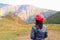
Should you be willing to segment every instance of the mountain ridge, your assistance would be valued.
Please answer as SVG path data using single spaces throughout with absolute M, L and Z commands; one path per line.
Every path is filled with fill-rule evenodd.
M 0 16 L 4 16 L 10 13 L 14 14 L 12 15 L 18 15 L 16 16 L 20 17 L 20 19 L 28 23 L 30 22 L 34 22 L 35 18 L 36 13 L 37 14 L 41 14 L 40 13 L 44 15 L 45 19 L 46 18 L 54 14 L 56 14 L 54 13 L 58 11 L 45 9 L 38 8 L 34 6 L 28 5 L 8 5 L 10 6 L 2 7 L 0 10 Z

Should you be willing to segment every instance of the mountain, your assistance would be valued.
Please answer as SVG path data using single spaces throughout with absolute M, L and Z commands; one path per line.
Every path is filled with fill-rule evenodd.
M 10 20 L 17 24 L 26 24 L 26 22 L 25 22 L 18 17 L 17 15 L 9 14 L 3 17 L 4 19 L 5 17 L 5 20 L 9 20 L 10 22 Z M 6 18 L 7 18 L 8 19 L 6 19 Z M 3 20 L 3 19 L 2 18 L 2 20 Z
M 20 19 L 27 23 L 34 22 L 35 22 L 35 15 L 40 13 L 44 15 L 45 18 L 47 18 L 52 15 L 56 13 L 58 11 L 45 9 L 40 8 L 30 5 L 9 5 L 7 4 L 9 6 L 0 7 L 1 8 L 0 11 L 0 17 L 5 16 L 9 14 L 17 15 Z M 2 5 L 4 4 L 0 4 L 1 5 Z M 4 6 L 5 5 L 6 5 L 5 3 Z
M 38 8 L 34 6 L 30 6 L 26 7 L 26 9 L 21 11 L 21 12 L 17 14 L 21 19 L 28 23 L 33 22 L 35 22 L 35 18 L 36 14 L 40 14 L 39 13 L 43 14 L 45 18 L 47 18 L 52 15 L 56 13 L 56 11 L 55 10 L 51 10 Z
M 42 12 L 42 13 L 46 19 L 47 17 L 48 19 L 48 17 L 53 15 L 57 12 L 53 10 L 49 10 L 46 12 Z
M 4 4 L 0 3 L 0 8 L 3 7 L 8 6 L 8 4 Z
M 46 19 L 45 23 L 52 24 L 60 24 L 60 12 L 55 12 L 57 13 L 51 16 Z

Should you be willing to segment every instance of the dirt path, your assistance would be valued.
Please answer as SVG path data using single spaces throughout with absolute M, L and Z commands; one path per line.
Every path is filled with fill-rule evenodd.
M 60 40 L 60 30 L 48 30 L 48 38 L 45 40 Z M 25 36 L 21 37 L 20 37 L 16 40 L 31 40 L 30 37 L 30 33 L 27 33 Z
M 60 40 L 60 30 L 49 30 L 48 32 L 48 36 L 47 40 Z

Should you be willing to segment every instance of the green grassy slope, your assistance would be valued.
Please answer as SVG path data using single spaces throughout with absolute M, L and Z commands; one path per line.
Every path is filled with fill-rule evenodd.
M 60 12 L 55 13 L 57 14 L 51 16 L 46 19 L 45 23 L 52 24 L 60 24 Z

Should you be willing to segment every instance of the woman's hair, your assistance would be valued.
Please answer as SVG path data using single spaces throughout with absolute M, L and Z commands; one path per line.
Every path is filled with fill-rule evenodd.
M 43 22 L 36 20 L 36 25 L 41 25 L 42 27 L 43 23 Z

